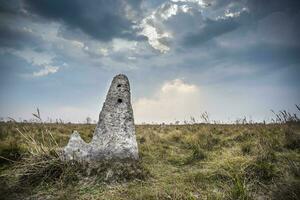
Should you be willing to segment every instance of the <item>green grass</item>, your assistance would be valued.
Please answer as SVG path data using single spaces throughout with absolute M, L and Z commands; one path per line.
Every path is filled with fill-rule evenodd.
M 85 141 L 90 141 L 95 125 L 24 123 L 0 123 L 0 199 L 114 199 L 224 199 L 240 200 L 261 199 L 300 199 L 299 189 L 300 183 L 300 150 L 299 146 L 300 130 L 300 123 L 268 124 L 247 124 L 225 125 L 209 124 L 187 125 L 137 125 L 136 130 L 140 159 L 138 163 L 127 161 L 94 163 L 87 166 L 80 163 L 65 163 L 59 160 L 59 151 L 67 142 L 72 130 L 78 130 Z

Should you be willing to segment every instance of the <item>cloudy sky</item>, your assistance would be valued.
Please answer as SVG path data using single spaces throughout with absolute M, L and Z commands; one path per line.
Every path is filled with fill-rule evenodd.
M 293 0 L 138 0 L 0 0 L 0 116 L 18 119 L 30 119 L 37 106 L 40 109 L 43 118 L 61 118 L 66 121 L 81 122 L 88 116 L 96 121 L 110 83 L 114 75 L 124 72 L 129 78 L 131 83 L 133 107 L 136 122 L 171 122 L 187 120 L 192 116 L 199 121 L 201 113 L 207 111 L 212 119 L 228 122 L 245 116 L 255 121 L 268 120 L 273 116 L 271 109 L 276 111 L 285 109 L 291 112 L 296 112 L 295 104 L 300 104 L 300 0 Z

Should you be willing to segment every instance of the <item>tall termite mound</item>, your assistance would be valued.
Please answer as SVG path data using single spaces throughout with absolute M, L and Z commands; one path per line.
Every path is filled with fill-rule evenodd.
M 92 141 L 89 143 L 84 142 L 77 131 L 74 131 L 67 145 L 64 149 L 62 158 L 65 160 L 92 161 L 115 159 L 138 159 L 138 150 L 135 133 L 133 112 L 131 104 L 131 98 L 129 80 L 125 75 L 120 74 L 114 77 L 99 116 L 99 120 L 93 135 Z

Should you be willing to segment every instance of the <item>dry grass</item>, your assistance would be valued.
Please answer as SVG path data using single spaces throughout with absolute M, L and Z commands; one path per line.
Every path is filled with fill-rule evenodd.
M 0 191 L 2 199 L 127 199 L 269 199 L 299 199 L 300 167 L 299 144 L 300 126 L 297 122 L 265 125 L 261 124 L 213 125 L 209 124 L 187 125 L 136 125 L 137 138 L 141 160 L 137 163 L 127 162 L 119 162 L 113 163 L 105 162 L 87 166 L 77 163 L 62 163 L 59 158 L 59 148 L 65 145 L 72 130 L 77 129 L 86 141 L 90 140 L 95 125 L 54 124 L 34 123 L 0 123 L 0 156 L 5 157 L 1 162 Z

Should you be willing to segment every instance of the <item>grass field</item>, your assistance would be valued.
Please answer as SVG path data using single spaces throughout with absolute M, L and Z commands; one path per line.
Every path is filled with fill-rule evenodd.
M 78 163 L 63 163 L 58 158 L 59 148 L 65 146 L 73 129 L 79 131 L 85 141 L 90 141 L 95 125 L 28 123 L 2 122 L 0 126 L 0 199 L 126 199 L 266 199 L 300 199 L 300 123 L 258 124 L 239 124 L 229 125 L 207 124 L 181 125 L 137 125 L 136 130 L 140 159 L 138 163 L 128 161 L 112 163 L 105 162 L 91 168 Z

